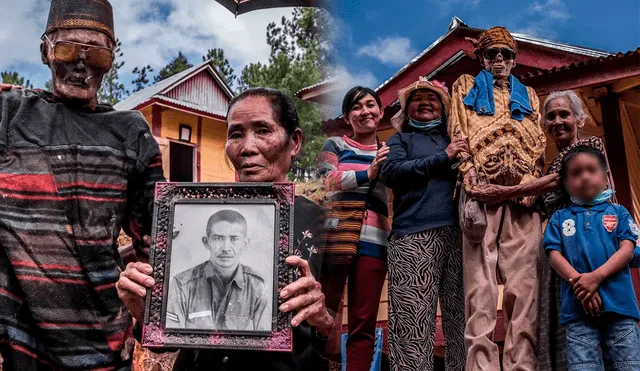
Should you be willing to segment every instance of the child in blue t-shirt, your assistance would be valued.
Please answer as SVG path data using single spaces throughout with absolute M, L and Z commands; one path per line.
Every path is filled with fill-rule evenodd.
M 634 292 L 629 265 L 633 258 L 637 228 L 627 210 L 621 206 L 608 203 L 614 191 L 607 189 L 606 162 L 601 152 L 589 147 L 577 147 L 563 157 L 561 176 L 565 188 L 571 197 L 572 205 L 558 211 L 551 217 L 545 232 L 544 247 L 549 256 L 551 265 L 563 279 L 561 291 L 561 323 L 566 325 L 568 369 L 610 370 L 640 370 L 640 332 L 638 325 L 640 314 Z

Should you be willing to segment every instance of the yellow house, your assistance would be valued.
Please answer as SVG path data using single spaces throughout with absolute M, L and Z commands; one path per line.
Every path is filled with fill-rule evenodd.
M 169 181 L 182 182 L 235 182 L 235 172 L 226 160 L 224 149 L 226 137 L 226 112 L 233 93 L 222 77 L 207 61 L 139 91 L 114 106 L 119 110 L 138 110 L 144 115 L 162 151 L 164 175 Z

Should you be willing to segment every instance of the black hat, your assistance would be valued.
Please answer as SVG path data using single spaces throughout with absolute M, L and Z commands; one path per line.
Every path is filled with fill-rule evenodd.
M 105 33 L 115 42 L 113 15 L 113 10 L 111 4 L 106 0 L 52 0 L 50 11 L 45 34 L 58 29 L 90 29 Z

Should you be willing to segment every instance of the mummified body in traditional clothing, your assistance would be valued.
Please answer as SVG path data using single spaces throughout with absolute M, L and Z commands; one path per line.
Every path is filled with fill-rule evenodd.
M 154 182 L 163 180 L 160 151 L 142 115 L 136 112 L 116 112 L 111 107 L 97 104 L 96 93 L 106 72 L 112 67 L 115 43 L 111 5 L 105 0 L 54 0 L 41 48 L 43 62 L 52 70 L 53 92 L 15 90 L 0 94 L 0 277 L 0 352 L 4 360 L 4 370 L 127 370 L 131 368 L 126 343 L 131 340 L 132 319 L 117 294 L 115 287 L 122 263 L 117 250 L 116 240 L 122 226 L 133 238 L 136 246 L 142 246 L 142 237 L 150 232 Z
M 486 230 L 480 239 L 465 234 L 463 241 L 465 303 L 467 322 L 465 333 L 468 371 L 484 370 L 491 371 L 500 369 L 498 346 L 493 342 L 498 296 L 496 267 L 504 284 L 503 309 L 506 331 L 503 365 L 503 370 L 535 370 L 537 363 L 538 309 L 539 286 L 538 277 L 541 231 L 540 216 L 530 206 L 532 199 L 525 198 L 482 207 L 486 220 Z M 464 178 L 464 188 L 467 192 L 482 184 L 515 185 L 526 183 L 542 175 L 546 140 L 540 125 L 539 102 L 534 90 L 523 85 L 510 73 L 518 51 L 516 42 L 505 28 L 495 27 L 482 33 L 475 43 L 477 53 L 485 69 L 476 77 L 463 75 L 453 85 L 453 105 L 450 124 L 452 138 L 460 137 L 468 139 L 470 152 L 461 154 L 460 170 Z

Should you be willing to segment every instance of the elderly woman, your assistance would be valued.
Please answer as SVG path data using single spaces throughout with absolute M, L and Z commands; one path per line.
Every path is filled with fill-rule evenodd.
M 447 134 L 447 116 L 450 105 L 450 96 L 445 86 L 437 81 L 420 80 L 399 91 L 401 110 L 391 121 L 399 132 L 388 140 L 390 151 L 386 162 L 382 164 L 381 179 L 393 192 L 393 225 L 388 256 L 389 274 L 389 355 L 391 370 L 433 370 L 434 344 L 437 304 L 440 299 L 446 346 L 446 370 L 464 370 L 465 362 L 464 330 L 465 326 L 462 260 L 462 235 L 459 227 L 456 207 L 453 200 L 457 171 L 452 168 L 460 151 L 468 147 L 462 138 L 451 142 Z
M 287 263 L 298 268 L 302 277 L 282 290 L 279 295 L 287 301 L 280 306 L 280 311 L 296 313 L 292 320 L 294 345 L 293 353 L 275 353 L 251 351 L 210 351 L 184 350 L 180 352 L 173 370 L 216 370 L 235 371 L 258 370 L 286 371 L 291 370 L 327 370 L 329 362 L 322 357 L 327 338 L 335 325 L 333 318 L 326 309 L 325 298 L 317 281 L 321 259 L 312 245 L 318 246 L 321 241 L 309 241 L 309 230 L 313 236 L 317 236 L 322 224 L 314 222 L 320 220 L 323 213 L 321 208 L 305 198 L 297 197 L 295 201 L 295 211 L 294 232 L 297 237 L 296 256 L 287 257 Z M 238 173 L 239 180 L 243 182 L 287 182 L 287 175 L 293 159 L 299 154 L 302 142 L 302 132 L 299 126 L 298 116 L 293 102 L 280 91 L 258 88 L 245 91 L 231 101 L 228 112 L 226 154 Z M 140 263 L 131 263 L 121 275 L 117 285 L 119 295 L 138 322 L 143 322 L 144 301 L 146 290 L 154 286 L 151 265 Z
M 541 195 L 541 199 L 545 213 L 549 217 L 557 210 L 567 207 L 571 202 L 569 196 L 559 184 L 559 173 L 564 155 L 573 148 L 580 146 L 588 146 L 605 153 L 604 145 L 600 139 L 596 137 L 580 138 L 580 130 L 584 125 L 587 116 L 583 110 L 580 98 L 572 91 L 552 92 L 545 101 L 542 122 L 544 129 L 554 141 L 559 153 L 552 162 L 547 171 L 547 175 L 527 184 L 509 187 L 494 185 L 486 185 L 470 193 L 471 197 L 490 204 L 496 203 L 506 199 L 535 196 Z M 547 262 L 542 266 L 541 285 L 540 329 L 539 350 L 539 370 L 552 371 L 567 370 L 565 328 L 559 323 L 560 303 L 559 295 L 560 287 L 560 278 Z M 613 189 L 613 180 L 609 172 L 609 187 Z

